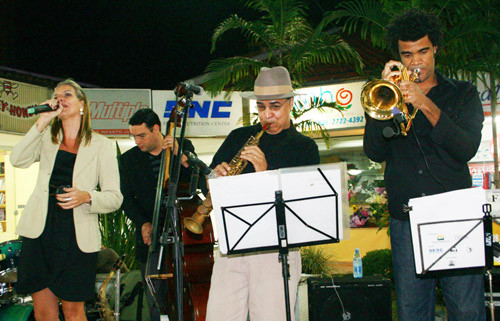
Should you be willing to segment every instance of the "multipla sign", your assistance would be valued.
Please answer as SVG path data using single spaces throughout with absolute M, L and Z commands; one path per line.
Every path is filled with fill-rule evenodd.
M 226 99 L 223 93 L 213 98 L 209 94 L 197 95 L 193 96 L 192 106 L 187 112 L 188 117 L 186 131 L 186 136 L 191 137 L 222 136 L 226 136 L 232 130 L 240 126 L 238 122 L 242 115 L 242 100 L 238 92 L 233 92 L 230 99 Z M 153 101 L 153 109 L 159 116 L 162 122 L 162 126 L 165 126 L 169 119 L 172 111 L 176 104 L 176 97 L 173 91 L 152 91 Z
M 138 109 L 151 107 L 151 91 L 148 89 L 93 89 L 84 89 L 89 99 L 92 123 L 92 128 L 96 131 L 104 135 L 113 136 L 122 136 L 129 135 L 128 124 L 129 119 Z

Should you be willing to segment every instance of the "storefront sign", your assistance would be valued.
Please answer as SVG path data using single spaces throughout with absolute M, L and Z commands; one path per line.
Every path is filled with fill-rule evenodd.
M 52 90 L 44 87 L 32 85 L 7 79 L 0 78 L 0 130 L 3 131 L 17 133 L 26 133 L 36 120 L 36 117 L 27 113 L 27 108 L 34 106 L 50 98 Z
M 479 80 L 478 79 L 477 87 L 481 101 L 483 106 L 483 110 L 485 115 L 491 115 L 491 91 Z M 499 83 L 496 87 L 497 103 L 497 113 L 499 113 L 500 99 L 500 85 Z M 486 80 L 489 82 L 489 79 Z
M 361 89 L 365 82 L 346 83 L 337 85 L 328 85 L 316 87 L 303 88 L 296 90 L 300 95 L 295 97 L 295 107 L 299 106 L 301 101 L 305 109 L 309 107 L 311 98 L 319 98 L 326 102 L 336 102 L 340 110 L 335 110 L 331 108 L 324 108 L 323 112 L 314 109 L 307 112 L 301 117 L 292 121 L 297 122 L 304 120 L 311 120 L 316 122 L 328 129 L 347 129 L 364 127 L 365 123 L 365 118 L 364 111 L 361 105 L 360 100 Z M 251 112 L 257 112 L 255 101 L 251 101 Z
M 327 129 L 347 129 L 364 127 L 365 123 L 365 118 L 364 111 L 360 102 L 361 89 L 365 82 L 346 83 L 337 85 L 330 85 L 308 88 L 302 88 L 296 91 L 303 95 L 296 97 L 301 101 L 305 103 L 310 101 L 310 97 L 318 97 L 327 102 L 336 102 L 341 111 L 333 110 L 326 108 L 324 113 L 317 110 L 313 110 L 303 115 L 298 121 L 305 119 L 313 120 L 321 124 Z
M 93 130 L 104 135 L 113 136 L 124 136 L 129 135 L 128 124 L 129 119 L 138 109 L 151 107 L 151 91 L 147 89 L 93 89 L 84 89 L 89 99 Z
M 242 99 L 238 92 L 233 92 L 230 99 L 225 99 L 224 92 L 215 97 L 211 97 L 209 94 L 195 95 L 192 102 L 193 106 L 188 112 L 188 118 L 186 132 L 186 136 L 191 137 L 218 136 L 225 136 L 232 130 L 240 126 L 238 122 L 242 115 Z M 171 112 L 176 104 L 176 98 L 173 91 L 153 91 L 153 109 L 159 115 L 163 125 L 169 120 Z

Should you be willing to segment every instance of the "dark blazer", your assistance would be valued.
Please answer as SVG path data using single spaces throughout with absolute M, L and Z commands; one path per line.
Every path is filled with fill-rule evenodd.
M 122 206 L 127 217 L 135 224 L 136 230 L 136 256 L 137 260 L 144 263 L 147 259 L 148 248 L 144 243 L 142 239 L 141 228 L 144 223 L 148 222 L 152 222 L 155 206 L 157 181 L 154 177 L 148 154 L 142 151 L 136 146 L 120 156 L 119 165 L 121 190 L 124 197 Z M 189 181 L 191 174 L 191 169 L 181 166 L 181 170 L 180 179 Z M 184 149 L 189 151 L 194 152 L 194 147 L 191 141 L 185 139 Z

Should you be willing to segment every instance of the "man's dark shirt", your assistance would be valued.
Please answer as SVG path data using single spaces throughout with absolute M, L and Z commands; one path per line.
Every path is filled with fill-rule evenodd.
M 484 118 L 482 107 L 477 90 L 473 85 L 467 82 L 449 79 L 436 72 L 438 85 L 432 88 L 427 95 L 437 106 L 441 111 L 441 115 L 434 129 L 421 110 L 418 114 L 407 137 L 397 136 L 388 140 L 382 136 L 382 132 L 385 127 L 390 126 L 391 122 L 375 120 L 367 116 L 364 138 L 364 152 L 372 161 L 379 162 L 386 161 L 385 176 L 385 183 L 388 195 L 389 212 L 392 217 L 407 220 L 409 215 L 402 211 L 403 205 L 408 203 L 409 199 L 443 192 L 471 187 L 471 178 L 467 163 L 476 153 L 481 140 L 481 131 Z
M 148 246 L 144 244 L 141 231 L 142 225 L 147 222 L 152 223 L 156 198 L 156 191 L 158 174 L 153 172 L 149 153 L 142 152 L 137 145 L 120 156 L 119 166 L 121 191 L 124 197 L 122 206 L 127 217 L 135 224 L 136 230 L 136 256 L 137 260 L 144 263 L 147 260 Z M 181 165 L 180 181 L 189 182 L 191 174 L 191 168 L 186 168 Z M 190 140 L 185 140 L 184 149 L 194 153 L 194 146 Z
M 271 135 L 267 133 L 263 134 L 258 145 L 265 155 L 267 163 L 267 169 L 270 170 L 288 167 L 303 166 L 308 165 L 319 164 L 320 160 L 318 148 L 315 142 L 310 138 L 299 133 L 291 123 L 290 127 L 275 135 Z M 223 162 L 229 163 L 245 144 L 250 136 L 256 136 L 262 128 L 261 124 L 251 126 L 243 127 L 234 130 L 230 133 L 214 156 L 213 160 L 210 166 L 213 168 Z M 248 173 L 255 172 L 253 164 L 250 161 L 242 173 Z

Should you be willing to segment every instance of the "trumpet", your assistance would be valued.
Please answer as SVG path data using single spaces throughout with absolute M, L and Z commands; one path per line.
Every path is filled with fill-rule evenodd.
M 418 80 L 420 72 L 420 69 L 414 69 L 410 76 L 407 68 L 403 67 L 401 70 L 401 75 L 392 79 L 394 81 L 389 81 L 382 79 L 375 79 L 365 84 L 362 89 L 361 96 L 361 104 L 366 113 L 372 118 L 379 120 L 389 120 L 393 118 L 394 108 L 397 108 L 404 115 L 405 121 L 400 124 L 401 132 L 403 136 L 406 136 L 418 111 L 416 107 L 410 115 L 408 109 L 408 108 L 404 101 L 404 96 L 398 86 L 399 83 L 404 80 L 408 80 L 414 82 Z

